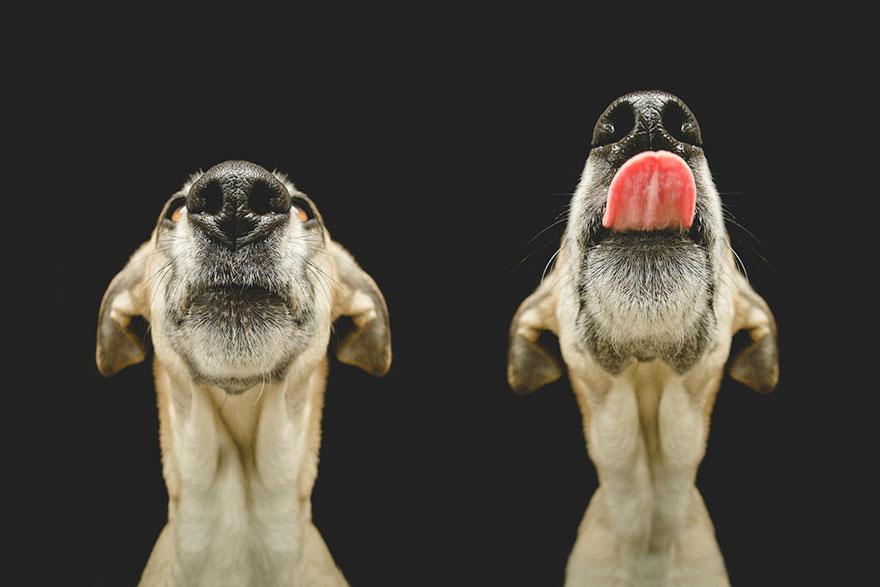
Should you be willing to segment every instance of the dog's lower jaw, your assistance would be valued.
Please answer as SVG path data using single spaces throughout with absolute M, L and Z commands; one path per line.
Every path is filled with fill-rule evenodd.
M 572 344 L 563 333 L 560 340 L 569 365 L 570 379 L 583 414 L 588 452 L 597 470 L 600 484 L 589 505 L 567 565 L 566 585 L 635 585 L 644 586 L 701 585 L 728 585 L 727 575 L 709 515 L 694 484 L 697 467 L 704 454 L 709 415 L 719 381 L 713 363 L 722 362 L 728 348 L 713 350 L 707 367 L 681 375 L 660 360 L 647 363 L 632 362 L 618 374 L 610 375 L 588 357 L 572 361 Z
M 310 496 L 316 475 L 322 405 L 327 364 L 325 359 L 305 374 L 298 368 L 282 382 L 256 386 L 233 398 L 217 387 L 193 384 L 182 370 L 177 378 L 157 361 L 155 367 L 164 460 L 163 471 L 170 496 L 168 522 L 156 544 L 141 579 L 141 585 L 347 585 L 311 519 Z
M 660 358 L 681 374 L 694 365 L 704 351 L 714 324 L 713 307 L 713 292 L 718 278 L 705 250 L 686 237 L 679 235 L 662 235 L 627 234 L 615 236 L 585 251 L 578 248 L 567 264 L 567 273 L 575 276 L 575 289 L 579 306 L 576 319 L 584 349 L 608 372 L 616 374 L 632 359 L 645 362 Z

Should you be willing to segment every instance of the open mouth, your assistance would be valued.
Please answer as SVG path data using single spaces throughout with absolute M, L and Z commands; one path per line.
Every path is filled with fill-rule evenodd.
M 696 186 L 693 174 L 686 162 L 680 157 L 668 151 L 647 151 L 638 154 L 626 161 L 615 174 L 610 184 L 605 205 L 591 220 L 588 229 L 588 243 L 593 246 L 614 235 L 636 235 L 638 239 L 687 237 L 699 245 L 704 245 L 704 232 L 700 213 L 696 206 Z

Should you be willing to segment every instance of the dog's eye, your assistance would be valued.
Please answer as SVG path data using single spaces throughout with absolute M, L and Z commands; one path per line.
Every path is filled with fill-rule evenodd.
M 168 208 L 164 218 L 176 224 L 180 219 L 184 208 L 186 204 L 186 198 L 179 198 L 173 202 Z
M 291 209 L 292 213 L 300 222 L 305 223 L 313 219 L 315 215 L 311 207 L 308 202 L 301 198 L 293 198 L 292 208 Z

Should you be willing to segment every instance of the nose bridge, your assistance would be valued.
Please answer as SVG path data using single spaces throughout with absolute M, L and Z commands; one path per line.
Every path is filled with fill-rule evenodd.
M 646 92 L 633 95 L 630 102 L 635 118 L 635 126 L 636 132 L 649 133 L 654 133 L 658 132 L 658 127 L 662 127 L 662 116 L 663 108 L 666 102 L 662 93 L 658 92 Z
M 663 119 L 663 113 L 670 103 L 676 100 L 674 96 L 663 92 L 655 91 L 653 92 L 643 92 L 633 95 L 631 102 L 635 118 L 635 133 L 640 136 L 639 144 L 642 148 L 638 152 L 646 150 L 674 150 L 678 142 L 670 134 L 664 126 Z
M 225 165 L 216 174 L 222 186 L 223 202 L 221 212 L 216 219 L 218 228 L 229 237 L 234 247 L 239 239 L 253 231 L 256 226 L 255 219 L 248 214 L 248 196 L 253 184 L 255 174 L 243 166 Z
M 218 165 L 209 170 L 219 181 L 222 187 L 224 199 L 224 208 L 228 208 L 230 212 L 236 212 L 247 205 L 248 195 L 255 179 L 258 175 L 247 167 L 235 165 L 240 162 L 228 162 Z

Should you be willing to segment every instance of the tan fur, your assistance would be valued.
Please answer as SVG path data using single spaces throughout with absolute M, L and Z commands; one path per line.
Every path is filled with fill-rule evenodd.
M 598 472 L 599 486 L 589 503 L 566 569 L 566 585 L 649 586 L 720 586 L 729 584 L 723 560 L 715 539 L 714 528 L 701 497 L 694 484 L 697 468 L 704 455 L 712 407 L 721 381 L 733 334 L 738 330 L 767 328 L 773 317 L 765 315 L 766 304 L 754 293 L 735 267 L 731 254 L 726 255 L 716 312 L 719 335 L 696 366 L 680 376 L 659 359 L 648 363 L 631 362 L 617 375 L 608 374 L 582 349 L 575 326 L 577 307 L 572 282 L 564 273 L 569 252 L 564 245 L 555 268 L 520 309 L 511 334 L 537 341 L 537 330 L 545 329 L 558 335 L 561 351 L 582 415 L 588 453 Z M 511 365 L 512 384 L 516 389 L 516 370 Z
M 209 509 L 207 533 L 235 535 L 244 543 L 227 548 L 207 538 L 205 559 L 197 562 L 201 569 L 197 580 L 198 584 L 268 584 L 248 559 L 253 555 L 247 550 L 262 550 L 261 556 L 271 558 L 273 548 L 281 547 L 285 538 L 298 553 L 277 565 L 291 568 L 274 576 L 273 584 L 308 585 L 346 584 L 311 520 L 310 496 L 316 475 L 326 364 L 326 358 L 305 384 L 305 391 L 293 392 L 280 383 L 252 389 L 239 396 L 229 397 L 220 389 L 197 385 L 190 391 L 180 391 L 158 360 L 154 363 L 159 403 L 163 469 L 170 497 L 168 521 L 144 571 L 141 583 L 145 585 L 189 583 L 189 575 L 180 559 L 199 559 L 188 547 L 178 545 L 194 528 L 177 529 L 194 515 L 182 510 L 181 498 L 192 492 L 200 499 L 212 495 L 217 496 L 216 511 Z M 193 439 L 199 444 L 199 474 L 183 472 L 185 482 L 181 484 L 181 466 L 193 468 L 190 460 L 179 458 L 181 439 Z M 289 501 L 290 508 L 275 509 L 275 500 Z M 286 514 L 290 520 L 275 527 L 273 518 L 283 519 Z M 261 502 L 267 502 L 265 520 Z M 185 422 L 198 424 L 189 429 Z M 180 550 L 188 551 L 182 558 Z
M 153 364 L 159 414 L 163 474 L 169 494 L 168 520 L 156 543 L 141 578 L 141 585 L 305 585 L 338 586 L 347 584 L 312 521 L 310 500 L 317 472 L 331 324 L 338 316 L 349 315 L 358 329 L 378 320 L 386 321 L 379 353 L 352 352 L 339 358 L 382 375 L 390 366 L 390 340 L 387 336 L 387 315 L 380 292 L 347 252 L 324 232 L 321 246 L 311 259 L 317 274 L 324 276 L 314 303 L 319 327 L 304 350 L 294 358 L 282 380 L 256 385 L 238 395 L 229 395 L 221 388 L 195 382 L 187 365 L 175 352 L 162 329 L 167 282 L 155 278 L 169 260 L 168 247 L 161 246 L 158 228 L 109 287 L 101 309 L 96 356 L 102 372 L 108 375 L 144 356 L 136 346 L 118 353 L 114 345 L 136 344 L 127 329 L 133 315 L 149 319 L 155 356 Z M 366 366 L 358 363 L 366 358 L 378 358 Z M 365 337 L 349 339 L 362 345 Z M 292 233 L 292 243 L 302 238 Z

